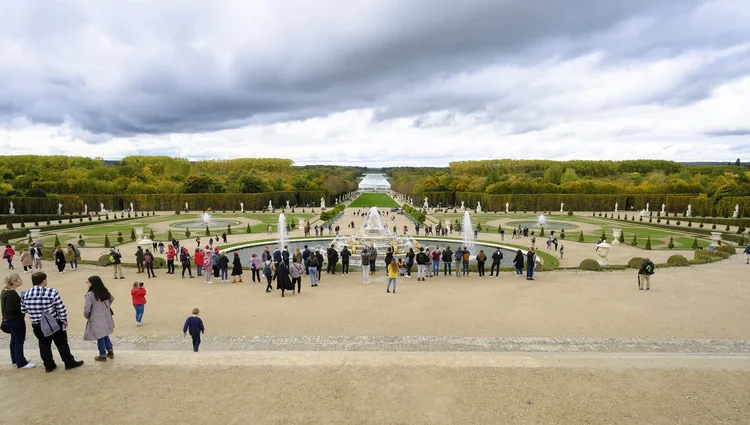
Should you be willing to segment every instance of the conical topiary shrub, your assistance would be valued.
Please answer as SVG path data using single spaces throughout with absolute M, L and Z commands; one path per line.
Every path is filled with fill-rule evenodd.
M 111 246 L 111 244 L 109 240 L 108 235 L 105 235 L 104 246 L 108 248 L 112 247 Z
M 205 236 L 210 236 L 210 230 L 208 226 L 206 226 L 205 232 Z
M 246 229 L 246 233 L 249 233 L 247 234 L 251 233 L 251 228 L 249 223 L 248 222 Z
M 188 227 L 187 229 L 186 227 L 185 231 L 185 235 L 188 239 L 189 238 L 191 237 L 191 233 Z
M 563 239 L 564 240 L 566 236 L 565 234 L 565 230 L 563 229 L 561 229 L 560 235 L 560 239 Z
M 600 239 L 602 240 L 606 240 L 606 234 L 604 230 L 603 229 Z
M 725 229 L 725 231 L 728 231 L 726 232 L 730 231 L 730 225 L 727 225 Z
M 136 239 L 136 234 L 134 228 L 131 228 L 131 235 L 130 237 L 132 241 L 135 241 Z
M 651 250 L 652 249 L 651 245 L 650 236 L 649 236 L 645 245 L 645 249 L 647 250 Z
M 631 242 L 631 246 L 638 246 L 637 234 L 635 233 L 634 232 L 633 238 Z
M 149 237 L 152 241 L 155 240 L 155 236 L 153 230 L 154 229 L 150 229 Z
M 171 228 L 168 232 L 167 238 L 170 243 L 173 239 L 173 236 L 171 230 Z
M 584 236 L 582 231 L 580 231 L 580 233 L 579 237 L 578 242 L 584 242 Z
M 543 226 L 540 231 L 539 236 L 540 238 L 545 236 L 544 230 Z
M 692 243 L 692 248 L 693 250 L 697 250 L 699 247 L 698 241 L 697 240 L 697 236 Z
M 670 237 L 670 240 L 667 246 L 668 246 L 669 249 L 673 249 L 674 248 L 674 244 L 673 237 Z
M 58 237 L 56 234 L 55 237 L 54 246 L 56 247 L 60 246 L 60 242 Z
M 618 240 L 620 243 L 624 243 L 625 242 L 625 238 L 624 231 L 621 231 L 620 235 L 618 239 Z

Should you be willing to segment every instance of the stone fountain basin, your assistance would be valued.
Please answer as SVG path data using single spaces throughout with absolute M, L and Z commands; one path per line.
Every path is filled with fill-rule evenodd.
M 189 221 L 185 221 L 177 222 L 170 224 L 170 227 L 185 229 L 183 228 L 194 229 L 205 229 L 206 225 L 202 220 L 191 220 Z M 209 229 L 216 228 L 226 228 L 228 225 L 235 226 L 240 224 L 240 222 L 235 220 L 217 219 L 212 219 L 209 225 Z

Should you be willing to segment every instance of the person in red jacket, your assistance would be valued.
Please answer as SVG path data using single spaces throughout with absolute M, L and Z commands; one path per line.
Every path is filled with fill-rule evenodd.
M 204 254 L 202 249 L 196 247 L 194 255 L 194 260 L 197 270 L 197 276 L 202 276 L 202 270 L 204 263 Z
M 167 263 L 168 269 L 167 274 L 174 274 L 174 261 L 176 254 L 176 253 L 175 249 L 173 245 L 169 245 L 167 253 Z
M 14 267 L 12 263 L 13 257 L 14 257 L 16 253 L 12 247 L 10 246 L 12 245 L 6 245 L 6 247 L 4 251 L 3 258 L 7 260 L 9 267 L 10 270 L 14 269 Z
M 146 292 L 143 282 L 134 282 L 131 291 L 132 303 L 135 309 L 136 315 L 136 326 L 142 326 L 142 320 L 144 312 L 146 301 Z

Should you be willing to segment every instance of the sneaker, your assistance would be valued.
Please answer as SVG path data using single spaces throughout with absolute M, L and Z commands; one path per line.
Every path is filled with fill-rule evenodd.
M 67 365 L 65 366 L 65 370 L 69 370 L 74 369 L 83 365 L 84 363 L 84 361 L 82 359 L 81 361 L 77 361 L 69 365 Z
M 47 373 L 54 372 L 52 371 L 56 370 L 57 366 L 55 365 L 54 365 L 50 368 L 45 368 L 45 372 Z
M 112 359 L 115 357 L 113 350 L 109 350 L 107 353 L 107 358 Z
M 638 290 L 642 291 L 644 289 L 642 288 L 638 288 Z
M 122 276 L 118 279 L 126 279 L 124 278 L 126 277 Z
M 387 291 L 387 293 L 390 293 L 391 292 L 388 288 Z
M 36 364 L 31 363 L 27 363 L 26 365 L 20 368 L 21 369 L 28 369 L 36 367 Z
M 646 291 L 650 291 L 650 288 L 646 288 Z
M 96 361 L 102 362 L 106 362 L 107 361 L 107 357 L 103 356 L 97 356 L 93 359 Z

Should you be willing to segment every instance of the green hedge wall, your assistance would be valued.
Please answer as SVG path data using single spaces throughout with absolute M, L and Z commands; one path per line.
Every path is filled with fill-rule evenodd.
M 327 222 L 332 219 L 346 208 L 346 205 L 342 203 L 332 208 L 322 212 L 321 211 L 320 218 L 324 223 Z
M 129 207 L 131 201 L 136 211 L 167 211 L 184 210 L 184 205 L 187 201 L 191 211 L 202 211 L 209 208 L 220 211 L 240 211 L 240 202 L 244 202 L 244 210 L 249 211 L 257 211 L 267 207 L 269 199 L 277 209 L 284 205 L 288 199 L 291 205 L 307 206 L 307 204 L 319 206 L 321 197 L 326 197 L 325 190 L 316 191 L 272 192 L 250 194 L 237 193 L 229 194 L 171 194 L 99 195 L 95 194 L 87 195 L 64 195 L 48 196 L 43 198 L 25 197 L 0 197 L 0 212 L 7 212 L 11 200 L 17 213 L 30 214 L 56 214 L 58 203 L 63 203 L 63 212 L 74 212 L 79 213 L 84 210 L 84 204 L 88 205 L 89 211 L 95 212 L 100 210 L 100 203 L 104 203 L 105 210 L 118 211 Z
M 420 210 L 414 208 L 407 204 L 404 204 L 402 207 L 405 213 L 407 213 L 419 223 L 424 223 L 426 218 L 426 213 L 425 213 Z
M 40 223 L 46 223 L 46 221 L 55 222 L 59 220 L 68 221 L 71 217 L 77 222 L 82 216 L 86 220 L 88 216 L 80 215 L 82 214 L 64 215 L 56 215 L 58 214 L 50 215 L 28 214 L 0 214 L 0 223 L 6 224 L 9 220 L 13 223 L 22 223 L 20 222 L 32 223 L 36 221 Z

